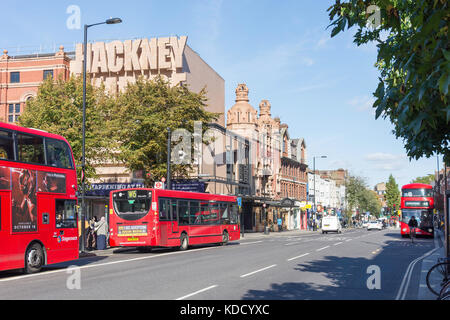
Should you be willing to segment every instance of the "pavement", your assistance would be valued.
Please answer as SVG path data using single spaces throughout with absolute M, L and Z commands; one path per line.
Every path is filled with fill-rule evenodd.
M 437 298 L 428 288 L 426 284 L 426 276 L 428 272 L 433 265 L 437 263 L 439 258 L 444 258 L 445 256 L 444 236 L 443 231 L 437 230 L 435 234 L 434 243 L 435 247 L 435 251 L 430 255 L 424 258 L 421 263 L 420 284 L 419 282 L 418 300 L 436 300 Z

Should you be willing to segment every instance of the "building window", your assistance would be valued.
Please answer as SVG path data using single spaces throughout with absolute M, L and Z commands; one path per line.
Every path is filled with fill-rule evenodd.
M 49 77 L 53 78 L 53 70 L 44 70 L 43 73 L 43 79 L 46 80 L 48 76 Z
M 20 81 L 20 72 L 11 72 L 10 75 L 10 83 L 19 83 Z
M 15 103 L 17 104 L 9 104 L 8 107 L 8 122 L 10 122 L 10 123 L 18 121 L 19 115 L 20 117 L 20 103 Z

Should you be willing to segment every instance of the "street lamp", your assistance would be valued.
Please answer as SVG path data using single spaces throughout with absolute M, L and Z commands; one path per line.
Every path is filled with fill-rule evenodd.
M 315 184 L 316 178 L 315 160 L 317 158 L 327 158 L 327 156 L 313 156 L 313 162 L 314 180 L 314 227 L 313 227 L 315 232 L 316 230 L 316 225 L 315 223 L 317 210 L 316 203 L 316 198 L 317 194 L 316 189 L 316 182 Z
M 81 251 L 84 252 L 85 250 L 85 224 L 86 220 L 85 199 L 85 137 L 86 115 L 86 83 L 87 61 L 87 34 L 88 28 L 94 26 L 104 24 L 117 24 L 123 21 L 119 18 L 110 18 L 103 22 L 88 25 L 84 24 L 84 37 L 83 48 L 84 52 L 83 69 L 83 109 L 82 132 L 82 207 L 82 214 L 81 237 L 82 241 L 81 246 Z

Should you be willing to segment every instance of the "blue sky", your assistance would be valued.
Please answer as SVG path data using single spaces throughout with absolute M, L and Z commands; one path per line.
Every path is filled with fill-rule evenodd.
M 71 4 L 81 8 L 81 24 L 99 22 L 111 17 L 122 17 L 123 24 L 108 26 L 104 25 L 89 29 L 89 40 L 126 39 L 178 35 L 188 35 L 188 45 L 226 80 L 226 111 L 234 104 L 235 90 L 238 83 L 245 82 L 250 90 L 250 102 L 256 109 L 263 98 L 269 100 L 272 106 L 272 115 L 281 117 L 281 121 L 288 124 L 291 137 L 302 137 L 306 139 L 310 168 L 313 156 L 327 155 L 327 159 L 316 160 L 316 169 L 336 169 L 342 167 L 357 175 L 365 177 L 372 188 L 378 182 L 387 181 L 389 174 L 393 174 L 399 185 L 410 182 L 415 177 L 433 173 L 436 168 L 436 157 L 410 162 L 403 147 L 403 143 L 391 133 L 393 126 L 385 119 L 376 120 L 371 105 L 373 101 L 372 94 L 378 83 L 378 72 L 373 66 L 376 60 L 376 46 L 357 47 L 352 43 L 355 30 L 350 30 L 331 39 L 327 10 L 334 1 L 264 0 L 116 1 L 30 1 L 26 4 L 1 0 L 2 6 L 0 49 L 8 49 L 10 54 L 27 53 L 38 50 L 49 52 L 63 44 L 68 48 L 76 42 L 81 42 L 83 37 L 82 29 L 67 29 L 66 22 L 70 15 L 66 11 Z

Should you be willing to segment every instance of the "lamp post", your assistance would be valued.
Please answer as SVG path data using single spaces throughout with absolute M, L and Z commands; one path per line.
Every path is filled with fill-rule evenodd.
M 314 180 L 314 215 L 313 230 L 316 231 L 316 216 L 317 212 L 316 201 L 317 192 L 316 191 L 316 182 L 315 184 L 316 178 L 315 160 L 317 158 L 327 158 L 327 156 L 313 156 L 313 162 Z
M 87 34 L 88 28 L 94 26 L 104 24 L 117 24 L 123 21 L 119 18 L 110 18 L 103 22 L 88 25 L 84 24 L 84 37 L 83 48 L 84 52 L 83 67 L 83 109 L 82 132 L 82 190 L 81 223 L 82 221 L 81 230 L 81 251 L 84 252 L 85 250 L 85 224 L 86 220 L 85 195 L 85 138 L 86 116 L 86 84 L 87 62 Z

